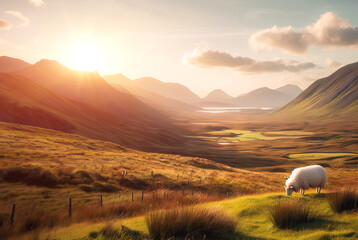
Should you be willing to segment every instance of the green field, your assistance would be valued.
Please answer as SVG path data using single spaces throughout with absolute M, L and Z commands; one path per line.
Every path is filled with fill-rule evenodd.
M 311 135 L 311 132 L 295 131 L 287 131 L 265 132 L 245 130 L 226 129 L 224 130 L 207 132 L 208 135 L 200 136 L 200 138 L 208 141 L 220 143 L 235 143 L 251 141 L 259 141 L 261 140 L 265 141 L 281 139 L 288 138 L 297 138 Z
M 324 239 L 357 239 L 358 235 L 358 214 L 353 212 L 338 214 L 333 212 L 330 208 L 326 199 L 326 194 L 317 195 L 313 193 L 309 193 L 305 196 L 301 196 L 295 193 L 293 197 L 287 197 L 283 194 L 272 193 L 252 196 L 245 196 L 218 202 L 206 203 L 210 206 L 219 206 L 227 209 L 238 218 L 237 232 L 231 239 L 315 239 L 319 240 Z M 281 230 L 275 227 L 270 220 L 269 211 L 269 207 L 278 202 L 286 200 L 292 198 L 306 203 L 304 204 L 310 204 L 316 213 L 316 217 L 309 223 L 298 225 L 294 230 Z M 63 240 L 78 239 L 89 239 L 89 233 L 98 231 L 105 226 L 106 222 L 88 223 L 75 224 L 68 227 L 61 228 L 51 231 L 46 231 L 42 232 L 39 239 L 59 239 Z M 138 231 L 144 238 L 148 237 L 148 231 L 145 222 L 144 216 L 132 218 L 112 221 L 113 226 L 118 228 L 122 225 L 128 228 L 132 231 Z
M 302 153 L 290 154 L 286 155 L 290 158 L 295 159 L 302 159 L 307 160 L 305 159 L 317 160 L 324 159 L 337 158 L 349 156 L 354 156 L 358 155 L 358 154 L 354 153 L 348 153 L 340 152 L 342 153 L 337 152 L 327 153 L 318 152 L 314 153 Z

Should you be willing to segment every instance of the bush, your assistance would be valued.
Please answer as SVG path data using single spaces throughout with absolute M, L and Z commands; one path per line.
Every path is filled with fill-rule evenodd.
M 59 181 L 55 175 L 51 172 L 47 170 L 44 170 L 40 168 L 30 168 L 14 167 L 16 168 L 11 168 L 7 169 L 2 172 L 2 176 L 3 180 L 7 182 L 22 182 L 29 185 L 32 185 L 48 187 L 55 187 L 59 182 Z
M 328 196 L 328 202 L 332 210 L 336 212 L 341 213 L 344 211 L 350 211 L 357 210 L 358 208 L 358 193 L 352 189 L 347 188 L 342 191 L 331 193 Z
M 309 222 L 314 216 L 314 214 L 310 206 L 298 201 L 292 201 L 294 200 L 286 201 L 282 201 L 272 206 L 269 210 L 272 222 L 277 227 L 283 229 L 292 229 L 296 227 L 300 224 Z
M 176 209 L 152 212 L 146 216 L 146 222 L 150 235 L 155 239 L 166 239 L 172 237 L 183 237 L 197 235 L 215 236 L 219 232 L 224 232 L 231 233 L 235 232 L 237 222 L 236 218 L 221 209 L 214 207 L 188 207 Z

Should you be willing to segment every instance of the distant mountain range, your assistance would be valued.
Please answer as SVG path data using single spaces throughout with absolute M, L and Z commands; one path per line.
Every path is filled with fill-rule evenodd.
M 251 107 L 278 107 L 287 103 L 296 97 L 296 96 L 303 91 L 298 86 L 289 84 L 277 89 L 261 88 L 245 94 L 235 97 L 230 96 L 221 89 L 217 89 L 211 92 L 205 97 L 202 99 L 185 86 L 177 83 L 165 83 L 153 78 L 142 78 L 135 80 L 130 79 L 121 74 L 103 76 L 107 82 L 120 91 L 125 91 L 127 90 L 145 103 L 157 109 L 165 110 L 167 109 L 187 111 L 192 111 L 198 109 L 198 106 L 203 107 L 215 106 L 218 107 L 230 106 Z
M 358 62 L 342 67 L 329 76 L 316 81 L 292 101 L 274 113 L 274 116 L 301 117 L 327 117 L 328 119 L 335 118 L 358 117 Z
M 177 83 L 169 83 L 163 82 L 154 78 L 149 77 L 145 77 L 134 80 L 131 80 L 125 77 L 121 73 L 116 75 L 108 75 L 103 77 L 110 83 L 119 84 L 125 88 L 129 90 L 137 90 L 139 88 L 146 91 L 153 92 L 167 98 L 169 98 L 183 102 L 189 104 L 200 101 L 200 98 L 187 87 L 181 84 Z
M 20 59 L 8 57 L 9 56 L 0 56 L 0 72 L 11 72 L 23 69 L 24 68 L 31 66 L 31 64 L 24 61 Z
M 254 107 L 276 107 L 281 106 L 287 103 L 299 95 L 303 91 L 298 86 L 289 84 L 282 87 L 276 89 L 272 89 L 265 87 L 257 89 L 245 94 L 240 95 L 236 97 L 232 97 L 220 89 L 215 90 L 211 92 L 205 97 L 201 100 L 200 105 L 203 106 L 209 105 L 212 106 L 214 105 L 218 107 L 221 106 L 227 106 Z
M 200 108 L 186 102 L 188 98 L 191 99 L 193 98 L 196 99 L 193 95 L 197 96 L 184 86 L 179 84 L 173 85 L 169 85 L 171 89 L 178 87 L 185 94 L 180 98 L 186 100 L 184 101 L 178 100 L 173 98 L 164 96 L 160 94 L 152 87 L 147 87 L 148 83 L 143 79 L 139 80 L 131 80 L 125 76 L 121 74 L 117 74 L 113 75 L 107 75 L 103 78 L 111 85 L 119 91 L 124 92 L 129 92 L 146 104 L 154 108 L 163 112 L 169 113 L 177 111 L 194 111 Z M 157 83 L 158 85 L 162 85 L 162 88 L 165 88 L 166 84 L 156 80 L 161 83 Z M 151 79 L 148 81 L 153 82 L 153 80 Z
M 0 121 L 24 124 L 54 129 L 72 133 L 76 133 L 94 138 L 116 142 L 135 149 L 165 151 L 165 146 L 177 147 L 184 143 L 184 138 L 180 136 L 182 129 L 172 124 L 166 116 L 146 105 L 130 94 L 118 91 L 110 85 L 96 72 L 75 71 L 65 67 L 55 61 L 42 60 L 37 63 L 26 67 L 13 73 L 0 73 Z

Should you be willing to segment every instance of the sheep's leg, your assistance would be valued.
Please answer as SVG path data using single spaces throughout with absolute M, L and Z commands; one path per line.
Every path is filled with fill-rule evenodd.
M 305 189 L 301 189 L 301 195 L 304 195 Z
M 321 188 L 322 187 L 317 187 L 316 190 L 317 194 L 320 194 Z

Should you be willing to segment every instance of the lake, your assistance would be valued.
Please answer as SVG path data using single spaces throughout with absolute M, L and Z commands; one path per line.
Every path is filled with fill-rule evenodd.
M 236 112 L 240 112 L 252 110 L 261 110 L 266 111 L 273 110 L 273 108 L 269 107 L 202 107 L 202 109 L 198 110 L 197 111 L 197 112 L 210 113 L 225 113 Z

